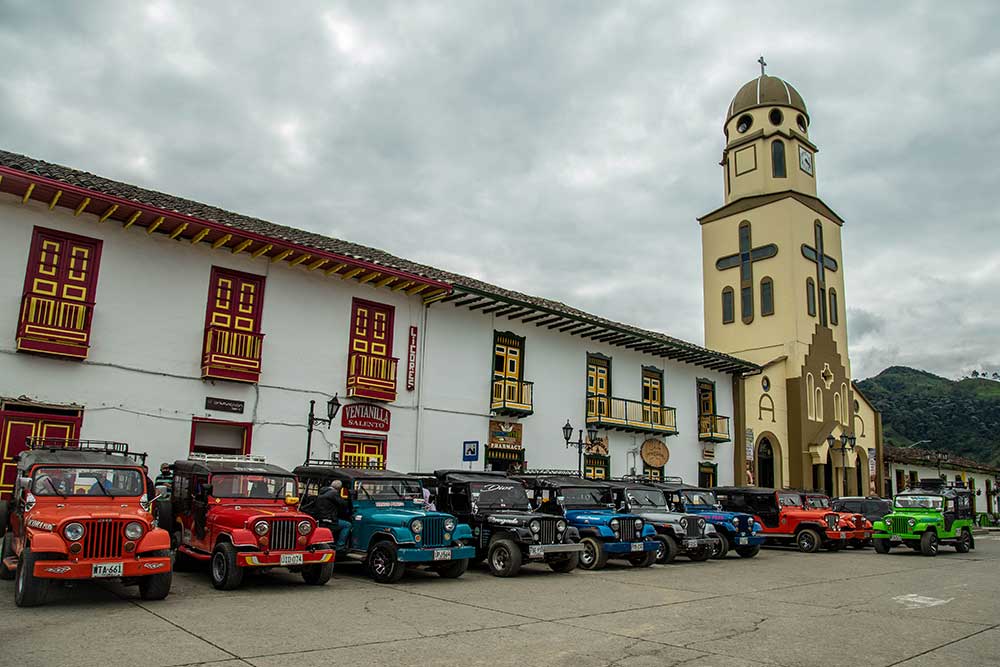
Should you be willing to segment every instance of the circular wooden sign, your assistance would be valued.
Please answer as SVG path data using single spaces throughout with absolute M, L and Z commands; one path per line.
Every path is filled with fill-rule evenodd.
M 669 460 L 670 455 L 669 450 L 663 441 L 651 438 L 644 441 L 641 447 L 640 454 L 643 461 L 649 466 L 655 468 L 663 467 Z

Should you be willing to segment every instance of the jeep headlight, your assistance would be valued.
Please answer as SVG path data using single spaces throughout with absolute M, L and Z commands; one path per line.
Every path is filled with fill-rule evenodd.
M 125 527 L 124 534 L 130 540 L 138 540 L 143 535 L 144 529 L 143 525 L 138 522 L 130 522 Z
M 687 518 L 683 517 L 679 520 L 679 522 L 682 528 L 686 529 L 688 524 Z
M 259 521 L 254 524 L 253 529 L 255 533 L 259 536 L 265 535 L 269 530 L 269 524 L 265 521 Z
M 298 523 L 297 528 L 300 535 L 307 535 L 311 532 L 312 528 L 310 522 L 306 520 L 303 520 Z
M 410 523 L 411 531 L 415 534 L 420 534 L 422 531 L 423 525 L 422 527 L 422 522 L 419 518 Z
M 734 528 L 738 530 L 739 528 L 739 522 L 738 517 L 733 517 L 732 520 L 732 524 Z
M 610 528 L 614 531 L 618 531 L 620 526 L 620 522 L 617 518 L 613 518 L 609 523 Z
M 76 522 L 67 524 L 64 528 L 63 533 L 67 540 L 72 541 L 79 541 L 83 536 L 85 531 L 83 524 Z
M 635 520 L 635 527 L 637 531 L 641 531 L 643 527 L 644 523 L 642 519 L 640 518 L 639 518 Z
M 913 518 L 909 518 L 911 519 L 908 519 L 907 523 L 911 528 L 915 526 L 916 524 L 916 520 Z
M 540 522 L 536 519 L 534 519 L 529 522 L 529 527 L 532 533 L 536 534 L 540 532 L 541 527 Z
M 557 531 L 561 533 L 561 532 L 565 531 L 567 525 L 565 521 L 561 519 L 557 521 L 556 526 Z
M 453 518 L 447 518 L 444 522 L 444 527 L 447 532 L 452 532 L 457 524 Z
M 706 522 L 703 518 L 700 518 L 696 521 L 698 522 L 698 526 L 700 530 L 704 530 Z

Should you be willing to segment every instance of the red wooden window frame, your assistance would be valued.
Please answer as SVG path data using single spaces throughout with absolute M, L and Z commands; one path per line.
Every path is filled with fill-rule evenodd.
M 358 298 L 352 299 L 348 359 L 347 386 L 348 396 L 393 402 L 396 397 L 396 374 L 399 360 L 392 356 L 394 329 L 395 306 Z M 377 330 L 373 324 L 380 315 L 384 317 L 384 330 L 380 339 L 376 336 Z M 358 325 L 364 319 L 365 327 Z
M 242 427 L 244 432 L 242 447 L 240 454 L 245 455 L 250 454 L 252 446 L 253 422 L 243 422 L 196 417 L 192 418 L 189 445 L 189 453 L 194 453 L 195 449 L 195 441 L 198 424 L 214 424 L 233 427 Z
M 341 464 L 345 467 L 352 467 L 345 462 L 344 455 L 345 455 L 344 448 L 348 441 L 378 445 L 381 449 L 381 454 L 382 458 L 381 463 L 383 468 L 387 468 L 386 464 L 388 457 L 388 436 L 382 435 L 342 431 L 340 435 L 340 458 Z
M 30 436 L 74 439 L 80 437 L 84 413 L 82 407 L 72 415 L 73 410 L 38 409 L 25 405 L 11 404 L 0 407 L 0 499 L 10 497 L 14 487 L 17 464 L 13 457 L 25 449 L 26 442 L 22 437 L 27 435 L 22 427 L 21 433 L 14 433 L 18 426 L 30 428 Z
M 263 335 L 261 331 L 261 323 L 266 283 L 266 277 L 213 266 L 211 272 L 206 306 L 205 327 L 202 355 L 202 377 L 254 383 L 260 379 Z M 249 305 L 242 301 L 249 288 Z
M 90 345 L 92 318 L 95 303 L 103 241 L 66 232 L 35 226 L 33 232 L 26 269 L 17 329 L 17 350 L 78 359 L 87 358 Z

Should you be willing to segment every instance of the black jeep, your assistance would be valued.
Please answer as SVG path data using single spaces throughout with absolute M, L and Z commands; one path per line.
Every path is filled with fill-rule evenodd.
M 486 560 L 493 575 L 500 577 L 516 576 L 523 563 L 533 560 L 544 561 L 554 572 L 568 572 L 577 567 L 583 546 L 579 543 L 579 532 L 562 518 L 533 511 L 523 484 L 501 472 L 453 470 L 436 470 L 432 478 L 421 476 L 427 487 L 436 490 L 435 502 L 437 510 L 454 515 L 458 520 L 472 527 L 477 560 Z

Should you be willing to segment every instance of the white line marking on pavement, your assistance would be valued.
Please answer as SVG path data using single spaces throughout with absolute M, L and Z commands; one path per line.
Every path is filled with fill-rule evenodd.
M 897 602 L 904 605 L 905 609 L 913 609 L 931 607 L 943 605 L 951 602 L 955 598 L 940 599 L 913 594 L 894 596 L 892 599 Z

